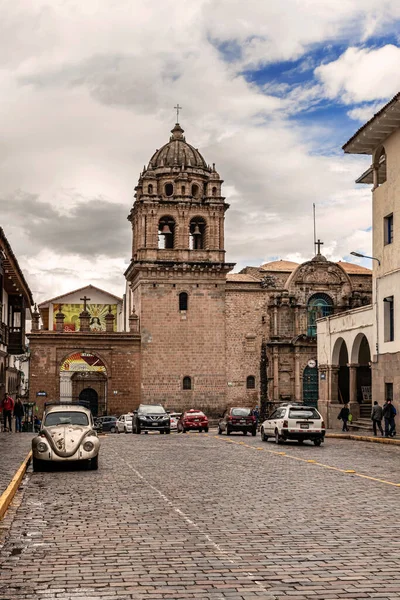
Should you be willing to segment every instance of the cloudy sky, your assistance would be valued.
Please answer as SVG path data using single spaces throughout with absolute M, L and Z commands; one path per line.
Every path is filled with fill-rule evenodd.
M 333 6 L 331 0 L 246 0 L 192 0 L 152 2 L 148 0 L 3 0 L 0 6 L 0 222 L 17 256 L 35 297 L 39 301 L 89 283 L 122 295 L 124 287 L 123 273 L 130 258 L 131 234 L 128 217 L 139 172 L 155 150 L 168 141 L 175 119 L 174 104 L 183 105 L 180 121 L 188 141 L 200 149 L 207 162 L 214 163 L 225 181 L 224 190 L 231 207 L 226 218 L 227 258 L 240 268 L 278 258 L 304 260 L 313 256 L 312 205 L 317 203 L 318 235 L 324 242 L 324 254 L 335 260 L 348 258 L 351 250 L 371 252 L 371 196 L 369 186 L 356 186 L 353 181 L 369 164 L 369 157 L 343 155 L 341 145 L 400 88 L 399 0 L 338 0 Z

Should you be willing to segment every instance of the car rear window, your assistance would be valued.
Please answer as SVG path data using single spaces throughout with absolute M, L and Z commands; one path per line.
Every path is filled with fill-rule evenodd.
M 132 421 L 132 416 L 128 415 L 125 417 L 126 422 L 127 421 Z
M 233 408 L 231 412 L 232 415 L 235 416 L 249 416 L 251 412 L 251 410 L 246 408 Z
M 311 407 L 312 408 L 303 409 L 295 408 L 289 409 L 289 413 L 288 417 L 292 419 L 320 419 L 321 417 L 316 409 Z
M 59 411 L 55 412 L 52 412 L 46 415 L 44 425 L 46 426 L 69 425 L 78 425 L 87 426 L 89 423 L 86 413 L 75 411 L 67 411 L 65 412 Z

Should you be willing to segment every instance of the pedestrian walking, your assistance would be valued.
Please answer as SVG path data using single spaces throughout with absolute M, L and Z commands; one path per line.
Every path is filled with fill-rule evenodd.
M 395 434 L 395 420 L 396 410 L 392 403 L 392 402 L 389 398 L 385 403 L 382 409 L 383 416 L 385 425 L 385 437 L 393 437 Z
M 371 418 L 373 423 L 373 428 L 374 436 L 377 436 L 377 427 L 383 437 L 384 434 L 382 426 L 383 410 L 381 406 L 379 405 L 377 401 L 374 401 L 374 403 L 371 414 Z
M 15 427 L 15 431 L 18 432 L 22 432 L 22 419 L 24 416 L 24 408 L 23 403 L 22 403 L 20 398 L 17 398 L 16 402 L 14 406 Z
M 3 417 L 4 431 L 12 431 L 12 413 L 14 406 L 14 399 L 5 392 L 3 400 L 1 405 L 3 413 Z M 7 426 L 7 421 L 8 423 L 8 429 Z
M 252 411 L 252 415 L 255 417 L 256 423 L 256 427 L 258 427 L 258 424 L 260 415 L 259 410 L 257 405 Z
M 347 404 L 345 404 L 341 409 L 341 410 L 338 416 L 338 419 L 343 421 L 343 425 L 342 430 L 343 432 L 348 431 L 349 431 L 347 424 L 349 419 L 350 412 L 349 408 Z

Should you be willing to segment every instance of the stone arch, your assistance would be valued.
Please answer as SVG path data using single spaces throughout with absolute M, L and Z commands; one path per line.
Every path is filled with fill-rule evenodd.
M 192 250 L 197 250 L 204 249 L 206 245 L 207 225 L 207 221 L 204 217 L 200 216 L 195 216 L 191 218 L 189 225 L 189 248 Z
M 367 364 L 371 361 L 371 357 L 370 342 L 367 337 L 364 333 L 360 332 L 356 336 L 353 341 L 351 351 L 351 363 L 356 364 Z M 368 361 L 366 363 L 367 351 L 369 355 Z
M 337 366 L 339 365 L 339 359 L 342 346 L 344 344 L 345 347 L 347 352 L 347 345 L 345 341 L 342 337 L 340 337 L 336 339 L 332 352 L 332 355 L 331 364 Z
M 78 402 L 83 389 L 92 388 L 96 391 L 98 398 L 96 405 L 96 410 L 100 414 L 106 413 L 107 407 L 107 390 L 108 376 L 110 372 L 106 364 L 96 351 L 82 350 L 67 353 L 59 364 L 60 390 L 59 397 L 61 402 Z
M 172 216 L 168 215 L 164 215 L 159 219 L 158 228 L 158 249 L 173 249 L 175 244 L 175 234 L 176 224 L 175 220 Z

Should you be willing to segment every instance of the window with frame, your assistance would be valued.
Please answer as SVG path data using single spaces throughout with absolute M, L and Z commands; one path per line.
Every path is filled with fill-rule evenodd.
M 395 297 L 392 296 L 384 298 L 384 341 L 389 342 L 394 341 L 394 298 Z
M 316 337 L 317 333 L 317 325 L 316 323 L 317 319 L 331 315 L 333 312 L 333 303 L 332 298 L 327 294 L 323 293 L 315 294 L 309 298 L 307 306 L 308 320 L 307 335 L 310 337 Z
M 179 295 L 179 310 L 182 311 L 187 311 L 188 309 L 188 294 L 185 292 L 181 292 Z
M 183 390 L 191 390 L 192 388 L 192 382 L 191 377 L 187 376 L 184 376 L 182 384 Z
M 389 383 L 385 383 L 385 399 L 386 401 L 390 400 L 393 401 L 393 383 L 391 382 L 387 382 Z
M 255 389 L 255 377 L 253 376 L 248 376 L 247 378 L 246 385 L 247 389 Z
M 392 243 L 393 241 L 393 214 L 391 214 L 385 217 L 384 218 L 384 244 L 387 245 Z

